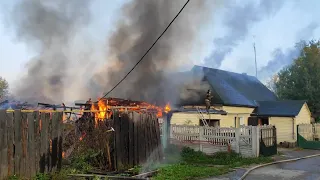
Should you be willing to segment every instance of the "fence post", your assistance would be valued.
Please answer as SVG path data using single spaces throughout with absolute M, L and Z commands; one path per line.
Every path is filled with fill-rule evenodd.
M 240 153 L 240 128 L 235 128 L 235 133 L 236 141 L 235 146 L 236 144 L 236 153 Z
M 261 127 L 260 126 L 256 126 L 257 128 L 257 156 L 260 156 L 260 141 L 262 141 L 261 136 Z
M 299 125 L 298 123 L 296 131 L 297 133 L 297 145 L 299 148 Z
M 203 147 L 202 142 L 204 139 L 203 137 L 204 133 L 204 126 L 199 126 L 199 151 L 203 151 Z
M 258 127 L 253 126 L 252 128 L 252 132 L 251 136 L 252 140 L 252 152 L 255 157 L 258 157 L 259 156 L 258 151 L 258 147 L 259 145 L 258 140 L 259 142 L 258 131 Z

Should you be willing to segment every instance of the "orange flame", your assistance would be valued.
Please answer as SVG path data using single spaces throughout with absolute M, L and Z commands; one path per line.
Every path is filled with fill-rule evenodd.
M 162 112 L 168 113 L 171 109 L 169 103 L 168 102 L 164 108 L 157 106 L 144 102 L 131 101 L 127 100 L 112 98 L 103 98 L 98 101 L 98 103 L 94 104 L 91 105 L 91 110 L 94 111 L 95 119 L 95 126 L 97 127 L 98 122 L 110 118 L 112 114 L 111 108 L 116 108 L 121 112 L 128 110 L 135 111 L 139 113 L 140 113 L 144 110 L 153 110 L 157 112 L 157 117 L 162 117 Z
M 65 158 L 65 152 L 62 152 L 62 158 Z
M 169 103 L 167 103 L 164 109 L 164 112 L 167 113 L 172 110 L 171 109 L 171 108 Z
M 95 112 L 94 112 L 95 118 L 95 124 L 97 127 L 98 122 L 103 120 L 109 117 L 108 116 L 107 112 L 109 108 L 107 104 L 102 100 L 99 100 L 97 104 L 92 104 L 91 109 L 92 111 L 97 111 Z

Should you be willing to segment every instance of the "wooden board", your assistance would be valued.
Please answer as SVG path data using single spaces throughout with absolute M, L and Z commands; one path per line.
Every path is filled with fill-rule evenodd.
M 35 154 L 36 149 L 35 142 L 35 118 L 36 114 L 34 111 L 33 113 L 29 113 L 27 114 L 28 124 L 28 161 L 27 159 L 28 164 L 27 169 L 28 167 L 29 177 L 31 178 L 35 176 L 36 174 L 36 161 L 35 157 L 36 153 Z
M 14 117 L 14 113 L 10 112 L 11 113 L 7 113 L 7 120 L 8 140 L 8 176 L 14 174 L 14 156 L 13 158 L 14 150 Z
M 35 134 L 35 148 L 36 146 L 35 153 L 35 163 L 36 173 L 39 173 L 40 171 L 40 159 L 41 155 L 40 150 L 41 150 L 40 141 L 41 136 L 40 138 L 41 127 L 40 124 L 41 123 L 40 119 L 40 115 L 39 111 L 35 111 L 34 114 L 35 112 L 35 120 L 34 124 Z
M 21 171 L 22 169 L 21 165 L 22 155 L 22 117 L 21 113 L 22 114 L 20 110 L 15 110 L 14 113 L 14 144 L 15 148 L 14 161 L 14 174 L 21 175 Z
M 0 179 L 4 179 L 8 174 L 8 144 L 7 137 L 8 133 L 7 124 L 7 114 L 5 110 L 0 110 Z

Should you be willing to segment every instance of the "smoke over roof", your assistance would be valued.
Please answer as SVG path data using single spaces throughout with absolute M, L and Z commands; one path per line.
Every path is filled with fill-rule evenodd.
M 197 36 L 202 26 L 210 20 L 212 10 L 218 5 L 209 1 L 191 1 L 165 34 L 150 52 L 122 84 L 109 95 L 111 96 L 141 100 L 145 100 L 149 102 L 160 103 L 169 96 L 173 92 L 168 92 L 169 85 L 168 81 L 175 77 L 169 77 L 168 72 L 175 70 L 180 66 L 189 62 L 191 53 L 197 46 Z M 152 44 L 174 17 L 186 1 L 148 0 L 133 0 L 122 7 L 122 17 L 112 35 L 109 39 L 109 49 L 106 60 L 108 64 L 94 75 L 90 85 L 95 93 L 101 93 L 110 90 L 134 65 Z M 99 96 L 99 94 L 94 95 Z
M 186 1 L 182 0 L 169 1 L 165 0 L 131 0 L 121 7 L 116 27 L 107 40 L 108 47 L 106 51 L 98 54 L 105 54 L 105 57 L 98 57 L 105 60 L 98 69 L 86 69 L 78 61 L 80 50 L 74 48 L 74 40 L 76 35 L 91 22 L 91 14 L 90 10 L 91 0 L 58 0 L 54 1 L 46 0 L 21 0 L 15 6 L 11 15 L 11 20 L 17 39 L 25 44 L 37 54 L 26 64 L 26 75 L 22 75 L 13 93 L 18 100 L 33 102 L 59 103 L 73 99 L 86 99 L 90 97 L 95 98 L 101 97 L 104 93 L 112 88 L 134 65 L 152 44 L 178 12 Z M 190 56 L 192 51 L 196 51 L 199 42 L 198 35 L 201 31 L 201 27 L 210 21 L 215 8 L 220 7 L 218 1 L 214 3 L 208 0 L 191 1 L 162 38 L 133 72 L 110 96 L 138 100 L 143 100 L 155 103 L 160 99 L 169 99 L 170 88 L 167 82 L 172 79 L 169 72 L 174 72 L 181 66 L 191 61 Z M 75 75 L 78 69 L 84 74 L 88 72 L 85 78 Z

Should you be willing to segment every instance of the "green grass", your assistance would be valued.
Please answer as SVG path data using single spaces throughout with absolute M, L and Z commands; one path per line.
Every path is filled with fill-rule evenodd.
M 178 180 L 195 179 L 207 177 L 214 176 L 227 173 L 229 169 L 225 167 L 218 167 L 220 168 L 210 166 L 198 165 L 185 164 L 181 163 L 182 164 L 177 164 L 169 165 L 160 169 L 160 172 L 152 179 L 159 180 Z
M 255 164 L 267 163 L 273 160 L 269 157 L 246 158 L 239 155 L 233 152 L 230 153 L 226 152 L 219 152 L 211 156 L 205 154 L 199 151 L 195 151 L 189 148 L 183 148 L 180 154 L 180 159 L 176 163 L 165 166 L 159 168 L 159 173 L 152 179 L 159 180 L 165 179 L 169 180 L 173 179 L 179 180 L 196 179 L 214 176 L 221 175 L 226 173 L 230 171 L 236 167 L 240 167 Z M 176 157 L 176 154 L 173 155 Z

